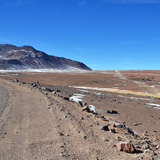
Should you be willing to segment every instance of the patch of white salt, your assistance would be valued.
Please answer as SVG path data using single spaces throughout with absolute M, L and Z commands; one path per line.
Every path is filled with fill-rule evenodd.
M 85 95 L 79 94 L 74 94 L 69 98 L 70 100 L 71 101 L 76 102 L 81 101 L 82 101 L 82 100 Z

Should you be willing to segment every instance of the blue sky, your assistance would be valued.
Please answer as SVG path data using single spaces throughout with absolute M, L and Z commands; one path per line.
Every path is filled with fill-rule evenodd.
M 151 69 L 160 69 L 159 58 L 160 60 L 160 0 L 0 0 L 0 7 L 1 22 L 0 29 L 0 43 L 5 44 L 7 43 L 19 46 L 26 45 L 30 45 L 39 50 L 46 52 L 47 54 L 64 57 L 83 62 L 93 69 L 100 70 L 110 70 Z

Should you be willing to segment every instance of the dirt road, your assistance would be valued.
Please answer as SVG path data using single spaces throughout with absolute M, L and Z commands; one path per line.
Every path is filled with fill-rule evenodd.
M 44 95 L 37 89 L 32 88 L 26 85 L 26 86 L 15 84 L 4 80 L 0 80 L 1 84 L 0 90 L 1 96 L 1 106 L 5 107 L 0 118 L 0 159 L 5 160 L 31 160 L 35 159 L 40 160 L 61 160 L 65 159 L 74 160 L 76 159 L 81 160 L 124 160 L 131 159 L 129 160 L 137 159 L 138 154 L 129 154 L 121 152 L 119 153 L 114 145 L 118 142 L 117 139 L 117 135 L 110 132 L 106 132 L 100 129 L 106 122 L 100 119 L 94 117 L 94 115 L 84 112 L 74 103 L 66 101 L 58 97 L 50 95 Z
M 0 85 L 0 116 L 1 116 L 4 109 L 7 104 L 9 96 L 9 91 L 6 89 L 8 88 L 6 88 L 2 85 Z
M 35 151 L 33 156 L 33 151 L 35 147 L 39 144 L 39 146 L 43 144 L 47 147 L 48 145 L 47 143 L 52 141 L 55 134 L 56 134 L 56 130 L 54 129 L 55 119 L 52 114 L 47 108 L 47 101 L 45 97 L 37 92 L 29 89 L 16 86 L 9 84 L 3 84 L 1 87 L 1 94 L 3 91 L 3 96 L 9 93 L 5 92 L 8 88 L 10 95 L 7 106 L 0 118 L 1 120 L 1 130 L 0 155 L 0 159 L 16 159 L 14 160 L 21 159 L 32 159 L 40 154 L 38 150 Z M 53 150 L 50 154 L 55 154 Z M 6 85 L 6 90 L 3 86 Z M 41 154 L 46 154 L 42 152 Z M 4 101 L 1 102 L 5 103 Z

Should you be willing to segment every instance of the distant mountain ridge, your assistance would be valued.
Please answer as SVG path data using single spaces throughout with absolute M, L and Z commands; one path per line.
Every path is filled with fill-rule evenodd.
M 19 70 L 38 69 L 52 69 L 69 70 L 76 69 L 87 70 L 91 70 L 89 67 L 84 64 L 84 63 L 68 59 L 62 57 L 58 57 L 50 55 L 47 54 L 41 51 L 39 51 L 35 49 L 31 46 L 26 46 L 18 47 L 14 45 L 8 44 L 0 44 L 0 70 Z

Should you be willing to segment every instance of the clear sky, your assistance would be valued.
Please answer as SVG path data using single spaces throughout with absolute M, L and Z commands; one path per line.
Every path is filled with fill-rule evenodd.
M 100 70 L 110 70 L 114 69 L 118 70 L 143 69 L 160 69 L 160 0 L 0 0 L 0 43 L 5 44 L 7 43 L 19 46 L 26 45 L 30 45 L 39 50 L 46 52 L 47 54 L 64 57 L 83 62 L 93 69 Z

